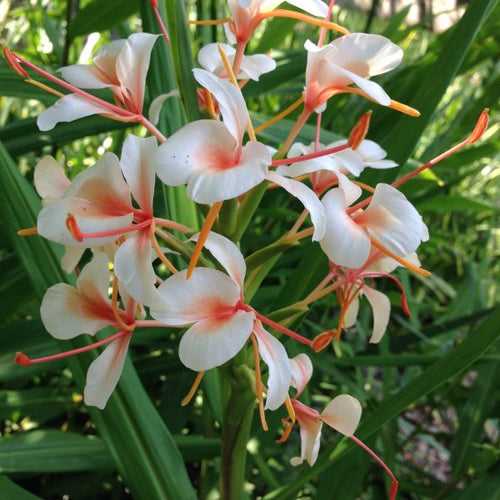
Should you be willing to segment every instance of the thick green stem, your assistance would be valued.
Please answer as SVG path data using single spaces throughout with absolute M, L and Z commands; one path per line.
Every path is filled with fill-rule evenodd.
M 222 437 L 221 489 L 221 500 L 239 500 L 242 496 L 245 478 L 247 451 L 247 445 L 250 435 L 255 407 L 255 397 L 251 381 L 245 372 L 249 370 L 246 366 L 238 366 L 228 373 L 230 380 L 230 395 L 226 405 Z

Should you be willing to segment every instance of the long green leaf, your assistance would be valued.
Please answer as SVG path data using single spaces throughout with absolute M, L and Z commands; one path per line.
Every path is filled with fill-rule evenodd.
M 119 384 L 104 411 L 89 408 L 92 418 L 109 449 L 119 470 L 133 494 L 137 499 L 195 498 L 182 458 L 172 437 L 144 389 L 132 365 L 128 359 Z M 17 237 L 16 230 L 22 227 L 29 227 L 35 223 L 40 204 L 31 187 L 21 175 L 4 147 L 0 144 L 0 205 L 2 217 L 9 223 L 7 227 L 12 244 L 29 275 L 40 300 L 49 286 L 66 279 L 59 267 L 58 258 L 61 251 L 41 238 L 24 239 Z M 96 355 L 90 353 L 70 360 L 70 367 L 80 387 L 84 385 L 86 368 Z M 83 346 L 84 340 L 72 344 Z M 61 343 L 61 347 L 68 348 L 68 343 Z
M 14 482 L 6 476 L 2 475 L 0 477 L 0 491 L 2 494 L 2 496 L 9 500 L 42 500 L 41 498 L 36 496 L 19 486 Z

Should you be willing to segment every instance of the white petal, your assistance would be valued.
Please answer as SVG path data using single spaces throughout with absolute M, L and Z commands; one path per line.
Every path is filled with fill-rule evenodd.
M 370 234 L 395 253 L 403 257 L 416 251 L 421 242 L 428 240 L 428 231 L 419 213 L 400 191 L 387 184 L 378 184 L 370 204 L 363 215 L 361 220 Z
M 90 365 L 87 373 L 86 384 L 84 391 L 84 401 L 86 405 L 95 406 L 102 410 L 106 405 L 109 398 L 117 385 L 122 373 L 132 334 L 128 334 L 109 344 L 106 348 Z
M 62 78 L 74 86 L 83 89 L 100 89 L 112 86 L 112 84 L 104 78 L 93 65 L 76 64 L 74 65 L 66 66 L 59 69 Z
M 201 69 L 194 69 L 193 73 L 197 81 L 214 95 L 218 103 L 226 127 L 236 140 L 241 145 L 243 136 L 250 120 L 245 101 L 239 88 L 237 88 L 231 83 L 216 76 L 211 73 Z
M 34 173 L 34 181 L 35 187 L 39 195 L 44 199 L 50 199 L 54 200 L 62 197 L 71 183 L 65 173 L 64 169 L 60 163 L 50 156 L 44 156 L 36 165 Z
M 61 266 L 64 271 L 69 274 L 73 272 L 78 264 L 86 248 L 83 247 L 65 246 L 65 251 L 63 256 L 61 259 Z
M 371 343 L 378 343 L 382 338 L 387 328 L 390 318 L 391 304 L 389 298 L 384 294 L 372 288 L 365 285 L 363 288 L 363 292 L 371 306 L 373 314 L 373 327 L 372 334 L 369 341 Z
M 151 52 L 155 43 L 159 36 L 147 33 L 136 33 L 131 35 L 123 46 L 116 60 L 116 73 L 121 86 L 127 90 L 134 103 L 135 107 L 134 112 L 142 113 L 146 79 L 150 62 Z
M 323 205 L 315 193 L 311 189 L 301 182 L 283 177 L 273 172 L 270 172 L 267 177 L 270 181 L 279 185 L 295 197 L 299 199 L 304 206 L 309 212 L 314 228 L 313 241 L 319 241 L 325 236 L 326 220 L 325 210 Z
M 364 162 L 383 160 L 387 155 L 386 151 L 373 141 L 369 140 L 363 140 L 359 145 L 356 150 L 362 157 Z
M 193 174 L 189 180 L 188 187 L 188 193 L 192 199 L 198 203 L 210 204 L 240 196 L 262 182 L 266 177 L 268 167 L 272 160 L 272 154 L 267 146 L 262 143 L 250 141 L 243 148 L 239 163 L 225 168 L 206 168 L 202 171 Z
M 276 67 L 276 62 L 269 56 L 262 54 L 255 54 L 248 56 L 244 56 L 240 67 L 240 71 L 238 75 L 238 79 L 251 79 L 255 81 L 258 81 L 261 75 L 273 71 Z
M 123 174 L 126 180 L 134 198 L 142 209 L 152 214 L 153 210 L 153 202 L 155 179 L 154 160 L 157 150 L 157 142 L 154 137 L 142 138 L 132 135 L 128 135 L 124 142 L 120 161 Z
M 215 120 L 200 120 L 187 124 L 170 137 L 159 147 L 154 161 L 157 174 L 164 183 L 171 186 L 178 186 L 186 183 L 191 175 L 198 172 L 222 170 L 224 165 L 233 162 L 237 152 L 237 143 L 223 123 Z
M 362 189 L 356 184 L 343 174 L 339 172 L 337 173 L 338 185 L 342 190 L 344 194 L 347 205 L 351 205 L 360 197 L 362 193 Z
M 127 239 L 118 249 L 115 256 L 115 272 L 117 277 L 127 292 L 140 304 L 149 305 L 155 300 L 156 292 L 154 285 L 156 278 L 152 264 L 152 247 L 148 228 L 144 230 L 135 232 L 130 234 Z
M 320 242 L 321 247 L 331 261 L 339 265 L 351 268 L 360 268 L 368 258 L 371 244 L 367 235 L 363 228 L 357 225 L 345 211 L 346 207 L 345 195 L 341 189 L 336 188 L 329 191 L 322 199 L 326 212 L 326 229 L 324 238 Z
M 79 96 L 73 94 L 69 94 L 56 101 L 56 103 L 48 108 L 39 115 L 37 119 L 37 125 L 40 131 L 47 131 L 51 130 L 59 123 L 71 122 L 78 119 L 96 114 L 105 114 L 109 112 L 107 109 L 90 102 Z
M 156 97 L 151 103 L 149 109 L 148 115 L 149 121 L 156 125 L 158 124 L 163 105 L 168 98 L 176 97 L 180 97 L 179 89 L 175 89 L 167 93 L 162 94 Z
M 252 331 L 255 317 L 253 312 L 238 311 L 232 315 L 221 319 L 210 319 L 197 322 L 186 331 L 182 337 L 179 346 L 179 356 L 182 363 L 187 367 L 195 371 L 207 370 L 222 365 L 234 357 L 242 348 L 248 339 Z
M 345 328 L 349 328 L 355 325 L 356 323 L 359 311 L 359 292 L 349 305 L 346 312 L 344 319 L 344 324 Z
M 114 85 L 118 85 L 119 84 L 116 72 L 116 65 L 117 59 L 122 49 L 128 41 L 125 39 L 117 39 L 101 47 L 94 57 L 93 63 L 99 73 L 102 77 L 102 79 Z
M 326 406 L 321 415 L 322 421 L 345 436 L 352 436 L 358 427 L 362 412 L 361 406 L 358 400 L 349 395 L 340 395 L 336 397 Z
M 186 279 L 187 270 L 175 273 L 163 282 L 158 289 L 160 301 L 151 306 L 151 315 L 156 319 L 170 326 L 184 326 L 199 321 L 230 313 L 240 299 L 240 289 L 232 279 L 221 271 L 208 268 L 196 267 L 190 279 Z
M 230 62 L 232 63 L 236 51 L 231 45 L 223 43 L 211 43 L 202 47 L 198 53 L 198 62 L 202 68 L 212 73 L 219 74 L 224 68 L 223 62 L 222 62 L 219 50 L 219 45 L 222 47 Z
M 256 321 L 255 330 L 255 334 L 257 339 L 260 355 L 268 367 L 269 372 L 267 384 L 267 395 L 265 408 L 273 411 L 277 409 L 282 405 L 288 397 L 288 392 L 292 377 L 290 362 L 286 351 L 281 342 L 263 328 L 261 323 Z
M 239 287 L 242 291 L 246 272 L 246 264 L 244 258 L 236 244 L 229 239 L 215 232 L 210 232 L 204 246 L 222 266 Z M 190 239 L 197 241 L 200 234 L 196 234 Z
M 296 466 L 301 465 L 305 459 L 311 467 L 317 460 L 321 440 L 322 422 L 320 416 L 314 417 L 313 416 L 296 411 L 296 415 L 300 426 L 301 450 L 301 456 L 292 458 L 291 465 Z
M 291 370 L 292 374 L 292 378 L 291 385 L 297 390 L 296 399 L 301 395 L 312 376 L 313 372 L 313 366 L 311 360 L 307 354 L 302 353 L 290 359 Z
M 78 335 L 85 333 L 89 334 L 93 334 L 110 324 L 109 306 L 104 302 L 99 301 L 97 296 L 95 302 L 91 302 L 86 298 L 76 289 L 66 284 L 61 283 L 53 286 L 48 289 L 43 298 L 40 311 L 42 321 L 46 329 L 53 337 L 64 340 L 73 338 Z

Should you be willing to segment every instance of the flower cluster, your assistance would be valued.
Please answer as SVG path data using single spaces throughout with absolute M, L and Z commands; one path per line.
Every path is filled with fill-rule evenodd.
M 160 36 L 146 33 L 133 34 L 126 40 L 116 40 L 101 48 L 90 65 L 79 64 L 60 68 L 60 79 L 5 48 L 4 54 L 11 67 L 25 79 L 33 72 L 69 93 L 63 94 L 46 84 L 37 84 L 60 98 L 37 117 L 40 131 L 93 114 L 144 126 L 151 137 L 127 136 L 119 158 L 110 152 L 70 180 L 54 157 L 44 157 L 35 168 L 35 186 L 44 203 L 35 228 L 19 231 L 23 235 L 36 234 L 66 247 L 61 264 L 65 272 L 79 271 L 75 287 L 62 283 L 48 289 L 41 306 L 41 317 L 47 331 L 58 340 L 113 329 L 113 333 L 79 349 L 36 359 L 19 352 L 15 361 L 22 365 L 44 362 L 107 346 L 89 367 L 84 395 L 86 404 L 104 408 L 120 377 L 129 344 L 137 328 L 186 328 L 179 341 L 179 361 L 198 374 L 184 404 L 194 395 L 205 371 L 226 364 L 250 343 L 254 351 L 255 388 L 263 428 L 267 430 L 265 411 L 287 408 L 281 441 L 286 440 L 296 421 L 300 427 L 303 451 L 291 463 L 316 462 L 323 423 L 364 446 L 354 435 L 362 414 L 360 402 L 348 394 L 338 395 L 319 413 L 298 400 L 313 372 L 313 362 L 305 353 L 290 359 L 282 342 L 266 328 L 295 340 L 314 352 L 324 349 L 355 324 L 361 298 L 365 296 L 373 312 L 372 344 L 381 341 L 389 322 L 391 305 L 388 297 L 373 287 L 374 278 L 389 278 L 401 292 L 403 310 L 408 313 L 404 288 L 392 273 L 399 265 L 424 277 L 431 273 L 421 268 L 416 251 L 430 237 L 422 218 L 398 187 L 464 146 L 478 140 L 487 125 L 487 113 L 482 114 L 470 138 L 391 184 L 371 186 L 357 180 L 365 169 L 390 169 L 398 166 L 379 145 L 368 139 L 371 112 L 362 116 L 347 138 L 328 145 L 321 144 L 321 114 L 334 96 L 348 92 L 416 118 L 419 112 L 394 100 L 371 77 L 391 71 L 401 63 L 404 52 L 384 36 L 350 32 L 330 21 L 332 8 L 319 0 L 288 0 L 303 12 L 278 9 L 280 0 L 229 0 L 230 19 L 196 22 L 200 24 L 224 23 L 228 44 L 210 44 L 200 49 L 194 76 L 199 85 L 197 102 L 208 117 L 187 124 L 167 139 L 155 126 L 163 101 L 174 94 L 159 96 L 151 104 L 148 119 L 144 114 L 145 83 L 152 49 Z M 338 326 L 310 339 L 259 313 L 245 298 L 246 262 L 236 242 L 211 230 L 225 201 L 234 200 L 235 211 L 263 182 L 283 189 L 303 203 L 304 211 L 284 238 L 290 242 L 313 237 L 331 262 L 321 283 L 300 303 L 308 305 L 335 292 L 340 309 Z M 304 93 L 280 118 L 302 105 L 302 112 L 278 152 L 258 139 L 258 134 L 278 118 L 254 128 L 242 91 L 246 82 L 274 70 L 277 64 L 266 54 L 245 55 L 246 45 L 261 22 L 273 16 L 294 18 L 321 27 L 318 42 L 306 41 L 307 60 Z M 168 186 L 186 186 L 189 197 L 196 203 L 210 205 L 201 231 L 196 233 L 181 223 L 154 215 L 155 178 Z M 311 145 L 295 142 L 302 128 L 311 116 L 316 115 L 317 137 Z M 171 247 L 191 259 L 186 269 L 178 270 L 168 257 Z M 110 89 L 115 104 L 89 93 L 88 89 Z M 170 40 L 154 1 L 152 5 L 166 44 Z M 157 258 L 171 275 L 163 280 L 157 275 Z M 89 248 L 93 258 L 80 269 L 80 259 Z M 341 36 L 326 44 L 326 31 L 340 32 Z M 267 379 L 264 385 L 260 371 L 261 357 L 267 366 Z M 301 230 L 309 215 L 313 227 Z M 386 468 L 395 485 L 391 497 L 396 495 L 397 481 Z M 206 252 L 202 267 L 197 265 L 204 248 Z M 371 450 L 367 450 L 377 462 L 386 467 Z

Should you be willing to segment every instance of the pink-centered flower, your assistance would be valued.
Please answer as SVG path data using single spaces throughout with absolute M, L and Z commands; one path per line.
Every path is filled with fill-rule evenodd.
M 402 62 L 403 52 L 399 47 L 383 36 L 373 34 L 353 33 L 338 38 L 323 47 L 319 47 L 309 40 L 304 44 L 308 54 L 306 74 L 305 99 L 305 105 L 307 109 L 320 112 L 325 109 L 327 100 L 333 95 L 344 92 L 350 92 L 350 85 L 355 85 L 365 96 L 384 106 L 391 106 L 391 99 L 380 85 L 370 80 L 370 78 L 391 71 Z
M 108 259 L 106 255 L 99 253 L 84 267 L 77 280 L 76 287 L 61 283 L 53 286 L 47 290 L 41 305 L 41 319 L 47 331 L 56 339 L 65 340 L 71 339 L 83 334 L 95 335 L 99 331 L 109 326 L 119 328 L 112 304 L 108 297 L 109 280 Z M 89 366 L 84 393 L 85 404 L 103 409 L 117 384 L 122 372 L 132 333 L 124 331 L 113 335 L 102 343 L 108 343 L 106 348 Z M 118 311 L 125 323 L 132 324 L 134 319 L 127 311 Z M 29 364 L 33 361 L 18 355 L 18 364 Z
M 356 269 L 362 267 L 367 260 L 375 240 L 397 256 L 404 257 L 415 252 L 421 242 L 427 241 L 429 237 L 428 230 L 419 213 L 400 191 L 389 185 L 380 183 L 376 187 L 373 196 L 366 210 L 358 209 L 353 211 L 349 208 L 361 194 L 361 189 L 353 195 L 338 188 L 331 189 L 322 199 L 326 211 L 327 225 L 325 236 L 320 242 L 321 247 L 331 261 L 338 265 Z
M 396 167 L 397 163 L 386 159 L 386 152 L 372 140 L 363 140 L 355 150 L 348 148 L 335 153 L 280 167 L 275 171 L 279 174 L 290 177 L 299 177 L 304 175 L 311 174 L 311 182 L 316 193 L 322 193 L 331 186 L 337 184 L 348 194 L 348 198 L 356 196 L 359 192 L 359 188 L 350 180 L 348 176 L 358 177 L 367 167 L 378 169 L 384 169 Z M 320 151 L 324 149 L 332 149 L 346 144 L 347 140 L 340 140 L 325 146 L 312 143 L 308 146 L 301 143 L 292 144 L 287 157 L 294 158 Z
M 179 346 L 179 356 L 182 363 L 190 369 L 200 372 L 222 365 L 234 357 L 254 334 L 258 343 L 259 352 L 269 369 L 266 408 L 273 410 L 281 406 L 287 397 L 291 378 L 289 360 L 283 345 L 272 335 L 265 330 L 262 323 L 268 320 L 243 302 L 243 287 L 246 271 L 245 262 L 237 246 L 225 237 L 211 232 L 204 246 L 227 272 L 197 266 L 189 280 L 186 279 L 186 270 L 176 273 L 164 281 L 158 288 L 159 301 L 151 307 L 151 315 L 165 325 L 175 327 L 189 327 L 182 337 Z
M 195 69 L 194 74 L 197 81 L 211 93 L 217 100 L 223 120 L 201 120 L 189 123 L 173 135 L 159 147 L 155 162 L 158 176 L 166 185 L 175 186 L 186 184 L 189 196 L 197 203 L 211 204 L 238 197 L 265 180 L 278 184 L 299 200 L 309 212 L 315 229 L 313 239 L 318 240 L 324 235 L 324 208 L 314 192 L 304 184 L 269 171 L 273 153 L 272 149 L 260 142 L 252 140 L 243 145 L 243 138 L 250 121 L 248 110 L 246 104 L 239 88 L 205 70 Z
M 150 61 L 151 51 L 159 35 L 144 33 L 133 34 L 127 39 L 116 40 L 101 48 L 94 58 L 93 65 L 77 64 L 60 68 L 62 78 L 78 89 L 101 89 L 108 88 L 112 91 L 114 99 L 119 106 L 138 116 L 142 115 L 145 90 L 145 83 Z M 53 105 L 40 114 L 37 121 L 39 129 L 43 131 L 52 130 L 59 122 L 68 122 L 95 114 L 110 115 L 109 109 L 75 94 L 68 94 L 60 99 Z M 134 115 L 121 117 L 112 114 L 113 119 L 132 120 Z
M 251 37 L 256 28 L 265 17 L 262 17 L 274 10 L 284 2 L 283 0 L 228 0 L 228 5 L 232 15 L 232 21 L 224 25 L 227 38 L 230 43 L 246 43 Z M 328 6 L 320 0 L 288 0 L 288 3 L 314 16 L 324 18 L 328 11 Z
M 223 49 L 230 63 L 233 64 L 236 55 L 236 51 L 234 47 L 230 45 L 222 43 L 212 43 L 206 45 L 201 48 L 198 54 L 198 62 L 202 68 L 222 78 L 228 79 L 229 75 L 227 75 L 220 53 L 220 48 Z M 241 80 L 250 80 L 258 81 L 261 75 L 273 71 L 276 67 L 275 61 L 269 56 L 262 54 L 256 54 L 252 55 L 243 55 L 239 67 L 239 71 L 236 77 Z

